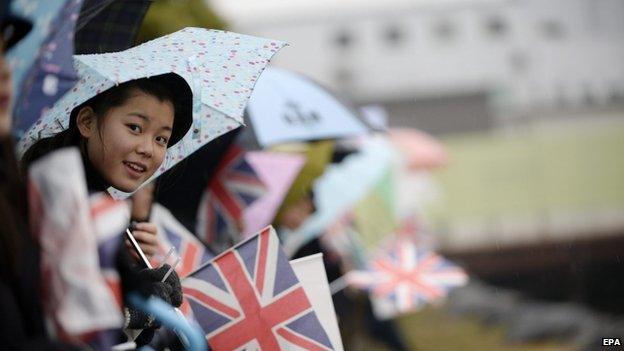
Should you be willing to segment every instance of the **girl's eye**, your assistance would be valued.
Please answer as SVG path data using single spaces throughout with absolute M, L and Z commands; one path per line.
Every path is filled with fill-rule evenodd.
M 163 146 L 167 146 L 168 142 L 168 138 L 160 136 L 156 138 L 157 143 Z
M 132 132 L 136 133 L 140 133 L 141 131 L 141 127 L 139 125 L 133 124 L 127 124 L 127 126 Z

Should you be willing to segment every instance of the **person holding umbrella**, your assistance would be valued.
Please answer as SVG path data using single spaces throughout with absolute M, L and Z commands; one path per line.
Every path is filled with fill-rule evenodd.
M 105 191 L 111 186 L 126 192 L 133 192 L 145 181 L 154 174 L 163 161 L 168 144 L 175 144 L 188 129 L 190 118 L 188 104 L 190 100 L 190 91 L 186 87 L 186 95 L 182 84 L 173 77 L 160 76 L 131 81 L 101 93 L 78 107 L 72 112 L 70 128 L 50 138 L 42 139 L 29 148 L 22 159 L 25 167 L 40 157 L 61 147 L 72 146 L 79 147 L 83 160 L 89 192 Z M 167 269 L 162 269 L 157 272 L 140 271 L 136 274 L 154 278 L 147 280 L 152 288 L 149 293 L 160 297 L 177 307 L 181 304 L 181 291 L 178 277 L 174 273 L 164 282 L 160 281 Z M 139 222 L 134 225 L 133 234 L 140 243 L 143 250 L 148 256 L 154 255 L 156 248 L 156 226 L 148 222 Z M 128 308 L 126 327 L 130 329 L 152 329 L 153 325 L 148 316 L 143 315 L 137 311 Z M 174 98 L 174 91 L 180 92 L 186 98 L 178 99 Z M 143 339 L 150 333 L 142 333 Z M 138 340 L 146 343 L 150 340 Z
M 209 31 L 196 28 L 189 28 L 122 52 L 99 55 L 75 56 L 75 62 L 80 79 L 74 88 L 64 96 L 37 122 L 28 130 L 18 146 L 18 151 L 23 153 L 22 164 L 24 174 L 31 163 L 49 153 L 64 147 L 77 147 L 82 157 L 89 192 L 107 191 L 116 198 L 121 198 L 134 191 L 216 137 L 242 124 L 242 111 L 248 95 L 231 93 L 227 90 L 248 86 L 250 95 L 256 77 L 262 70 L 262 65 L 252 62 L 254 67 L 238 74 L 232 83 L 215 84 L 210 64 L 236 63 L 238 59 L 250 62 L 244 55 L 270 58 L 280 45 L 266 40 L 229 33 Z M 119 269 L 126 291 L 137 290 L 147 295 L 156 295 L 177 308 L 183 302 L 178 276 L 174 273 L 161 282 L 168 267 L 156 270 L 133 267 L 128 260 L 130 256 L 127 250 L 121 250 Z M 140 345 L 149 342 L 155 326 L 151 317 L 131 309 L 126 309 L 126 329 L 147 329 L 136 342 Z M 156 251 L 156 225 L 142 221 L 131 227 L 141 247 L 148 256 Z M 239 58 L 230 51 L 236 43 L 247 50 Z M 220 98 L 205 97 L 212 89 L 221 89 Z M 223 48 L 211 44 L 209 60 L 206 45 L 220 39 Z M 215 56 L 225 61 L 221 63 Z

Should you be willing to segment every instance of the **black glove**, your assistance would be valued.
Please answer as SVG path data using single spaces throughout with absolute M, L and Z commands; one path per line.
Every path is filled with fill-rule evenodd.
M 182 303 L 182 290 L 180 280 L 174 269 L 163 283 L 167 284 L 170 288 L 170 292 L 168 300 L 162 299 L 170 304 L 175 307 L 179 307 Z M 160 282 L 166 273 L 170 270 L 171 266 L 167 264 L 163 264 L 162 266 L 156 269 L 151 270 L 147 273 L 153 281 L 157 281 Z
M 176 307 L 180 306 L 182 302 L 182 291 L 180 281 L 176 272 L 174 271 L 168 276 L 165 282 L 160 282 L 170 267 L 167 263 L 156 269 L 139 268 L 133 261 L 131 256 L 125 247 L 122 240 L 118 254 L 116 264 L 117 269 L 120 275 L 124 299 L 128 293 L 134 291 L 146 298 L 152 295 L 159 297 L 168 303 Z M 159 293 L 165 289 L 158 286 L 164 284 L 171 288 L 165 292 L 169 294 Z M 124 300 L 126 306 L 128 302 Z
M 152 342 L 153 339 L 157 328 L 153 327 L 153 328 L 144 329 L 136 338 L 135 340 L 134 340 L 137 346 L 137 348 L 148 344 Z

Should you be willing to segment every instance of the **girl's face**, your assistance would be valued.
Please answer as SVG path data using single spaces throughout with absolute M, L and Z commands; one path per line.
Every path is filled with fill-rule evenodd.
M 78 113 L 77 122 L 80 133 L 87 141 L 87 151 L 90 161 L 106 182 L 117 189 L 126 192 L 132 192 L 153 175 L 162 163 L 164 159 L 173 125 L 174 115 L 174 109 L 171 101 L 160 101 L 155 97 L 136 89 L 130 91 L 130 96 L 123 105 L 109 109 L 100 121 L 91 108 L 85 107 Z

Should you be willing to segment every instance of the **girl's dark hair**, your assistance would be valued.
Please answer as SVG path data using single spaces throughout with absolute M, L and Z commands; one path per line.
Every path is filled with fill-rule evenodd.
M 147 78 L 143 78 L 126 82 L 102 92 L 73 109 L 70 115 L 69 128 L 53 136 L 41 139 L 34 143 L 22 156 L 22 172 L 26 171 L 31 163 L 50 152 L 66 146 L 78 146 L 84 152 L 81 135 L 76 124 L 76 116 L 83 107 L 91 107 L 98 117 L 98 126 L 103 117 L 110 109 L 123 105 L 131 96 L 132 91 L 136 89 L 154 97 L 160 101 L 171 101 L 174 108 L 174 120 L 172 133 L 167 147 L 172 146 L 184 136 L 191 125 L 192 93 L 184 79 L 172 73 Z
M 13 141 L 9 136 L 0 137 L 0 223 L 2 223 L 0 230 L 0 278 L 7 279 L 13 279 L 17 273 L 19 256 L 23 244 L 30 239 L 28 234 L 27 219 L 26 189 L 19 173 L 13 145 Z

